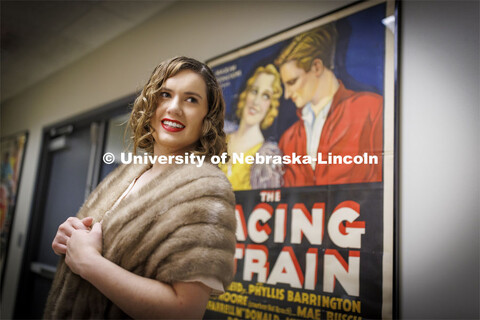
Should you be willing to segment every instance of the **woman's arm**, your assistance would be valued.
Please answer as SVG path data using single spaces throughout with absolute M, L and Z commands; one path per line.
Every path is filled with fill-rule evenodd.
M 179 318 L 184 319 L 201 318 L 205 310 L 210 294 L 211 289 L 198 282 L 179 282 L 169 285 L 156 280 L 142 277 L 128 271 L 101 256 L 102 240 L 101 224 L 96 223 L 91 231 L 81 230 L 74 230 L 67 243 L 66 257 L 65 261 L 72 271 L 88 281 L 127 314 L 133 318 Z

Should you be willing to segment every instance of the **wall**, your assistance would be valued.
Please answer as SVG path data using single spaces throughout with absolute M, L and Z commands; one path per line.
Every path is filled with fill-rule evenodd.
M 400 117 L 401 125 L 400 146 L 401 178 L 400 199 L 400 276 L 402 316 L 406 318 L 456 319 L 479 318 L 479 194 L 479 134 L 479 2 L 439 1 L 404 1 L 402 6 L 401 65 L 401 88 Z
M 400 112 L 401 129 L 400 140 L 401 155 L 400 216 L 400 263 L 401 313 L 403 318 L 471 318 L 478 317 L 479 250 L 478 221 L 479 170 L 477 157 L 479 153 L 478 66 L 479 51 L 478 2 L 406 1 L 403 5 L 401 21 Z M 26 155 L 2 299 L 2 318 L 11 318 L 34 188 L 42 128 L 130 94 L 142 85 L 157 62 L 171 56 L 182 54 L 205 60 L 340 7 L 352 1 L 206 2 L 180 2 L 174 4 L 158 15 L 7 102 L 2 105 L 1 136 L 24 130 L 30 133 Z M 455 160 L 455 155 L 464 155 L 461 165 Z

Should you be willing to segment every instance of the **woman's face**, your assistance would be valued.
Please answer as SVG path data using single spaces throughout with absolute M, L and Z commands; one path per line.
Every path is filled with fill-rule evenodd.
M 201 136 L 203 120 L 208 112 L 207 90 L 206 85 L 202 77 L 196 73 L 190 70 L 183 70 L 174 76 L 166 80 L 160 91 L 157 107 L 151 121 L 151 125 L 154 130 L 153 136 L 155 140 L 154 151 L 155 154 L 181 154 L 187 151 L 191 151 Z
M 245 105 L 242 116 L 242 121 L 244 121 L 250 125 L 259 125 L 265 117 L 270 107 L 271 102 L 271 98 L 273 94 L 273 89 L 274 75 L 269 74 L 265 73 L 260 73 L 256 78 L 250 89 L 247 94 L 246 98 Z

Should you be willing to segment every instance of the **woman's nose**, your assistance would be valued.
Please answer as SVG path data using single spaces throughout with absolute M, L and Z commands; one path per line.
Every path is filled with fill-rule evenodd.
M 178 97 L 175 97 L 171 99 L 169 104 L 168 105 L 167 109 L 167 113 L 176 114 L 181 114 L 182 112 L 182 108 Z
M 255 95 L 253 102 L 254 102 L 254 105 L 258 105 L 260 101 L 260 98 L 261 100 L 260 94 L 256 94 L 258 95 Z

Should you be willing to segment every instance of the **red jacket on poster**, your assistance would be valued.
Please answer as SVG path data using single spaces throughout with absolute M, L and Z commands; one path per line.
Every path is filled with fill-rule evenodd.
M 318 153 L 322 153 L 323 161 L 327 161 L 328 154 L 346 156 L 364 155 L 364 153 L 378 156 L 378 164 L 323 164 L 317 163 L 314 171 L 310 164 L 285 164 L 284 187 L 375 182 L 382 182 L 383 130 L 383 99 L 380 95 L 369 92 L 356 92 L 348 89 L 340 82 L 339 88 L 335 94 L 321 133 L 318 149 Z M 307 155 L 307 138 L 302 118 L 284 132 L 278 144 L 284 155 L 292 156 L 293 152 L 297 155 Z M 297 109 L 297 114 L 301 117 L 301 109 Z

